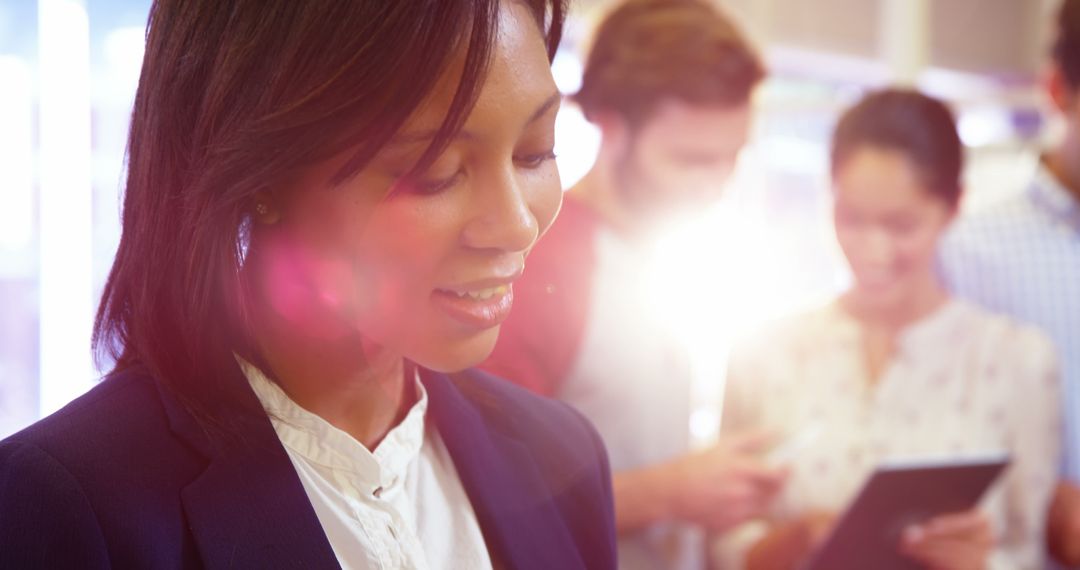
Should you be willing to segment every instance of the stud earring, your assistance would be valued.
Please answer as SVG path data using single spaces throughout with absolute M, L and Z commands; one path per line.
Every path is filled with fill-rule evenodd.
M 269 207 L 264 203 L 260 202 L 256 204 L 255 209 L 256 213 L 261 216 L 266 216 L 269 212 Z

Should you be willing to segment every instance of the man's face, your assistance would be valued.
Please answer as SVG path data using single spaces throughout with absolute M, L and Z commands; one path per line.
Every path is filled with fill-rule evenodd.
M 659 105 L 646 122 L 628 134 L 628 145 L 618 165 L 618 191 L 624 198 L 626 206 L 639 218 L 657 219 L 707 206 L 720 197 L 721 190 L 734 168 L 738 155 L 748 138 L 752 115 L 749 103 L 735 106 L 700 106 L 669 100 Z

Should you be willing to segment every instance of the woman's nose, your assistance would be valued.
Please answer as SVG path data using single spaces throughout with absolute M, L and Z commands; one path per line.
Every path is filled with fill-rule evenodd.
M 474 249 L 491 249 L 510 252 L 524 251 L 532 247 L 540 233 L 540 224 L 531 206 L 526 186 L 521 184 L 512 167 L 476 181 L 479 187 L 474 188 L 473 215 L 464 230 L 462 237 L 465 245 Z
M 894 255 L 895 248 L 891 237 L 886 230 L 878 228 L 872 228 L 866 232 L 862 246 L 862 256 L 864 261 L 878 265 L 887 265 L 891 263 Z

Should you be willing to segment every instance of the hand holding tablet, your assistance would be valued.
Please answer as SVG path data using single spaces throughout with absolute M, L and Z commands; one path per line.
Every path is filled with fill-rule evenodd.
M 999 476 L 1010 460 L 1004 454 L 979 458 L 886 464 L 878 468 L 849 507 L 823 545 L 804 567 L 808 570 L 830 570 L 852 568 L 872 568 L 880 570 L 915 570 L 924 566 L 919 560 L 936 563 L 943 557 L 968 560 L 978 558 L 985 549 L 981 548 L 990 535 L 986 520 L 973 511 L 983 494 Z M 935 543 L 962 543 L 965 547 L 948 549 L 934 548 Z
M 994 545 L 994 534 L 988 517 L 980 511 L 974 510 L 966 512 L 939 516 L 925 523 L 914 525 L 904 531 L 900 547 L 901 552 L 931 568 L 985 568 L 987 559 Z

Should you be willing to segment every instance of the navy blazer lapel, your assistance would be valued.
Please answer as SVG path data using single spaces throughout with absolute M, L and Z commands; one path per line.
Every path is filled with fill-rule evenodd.
M 475 403 L 468 400 L 451 379 L 445 375 L 423 371 L 422 378 L 429 395 L 431 416 L 451 456 L 495 559 L 514 569 L 571 569 L 584 567 L 577 546 L 554 504 L 550 490 L 542 478 L 528 449 L 511 435 L 495 429 L 485 420 Z
M 228 409 L 226 434 L 211 437 L 163 386 L 158 387 L 171 427 L 176 434 L 207 456 L 209 463 L 204 472 L 181 491 L 181 498 L 196 545 L 207 568 L 340 568 L 339 564 L 295 470 L 264 411 L 237 366 L 231 378 L 234 400 Z

